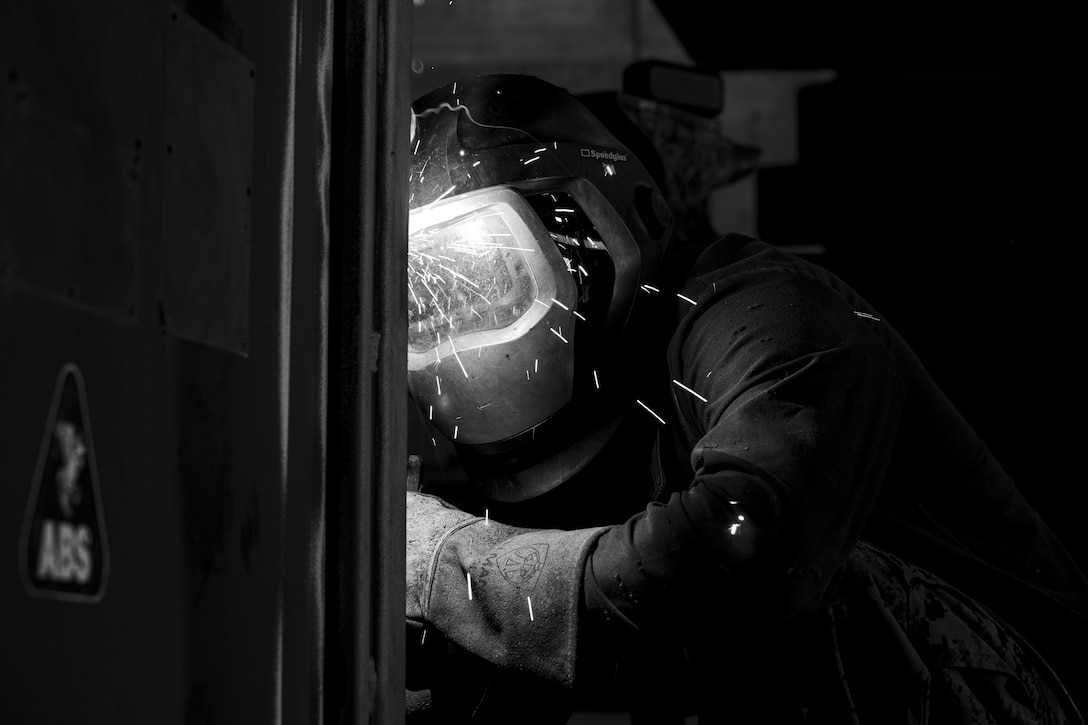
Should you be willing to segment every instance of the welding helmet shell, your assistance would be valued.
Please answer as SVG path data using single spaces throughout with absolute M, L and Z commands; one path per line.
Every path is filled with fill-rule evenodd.
M 506 502 L 533 498 L 568 479 L 598 452 L 618 423 L 619 385 L 609 390 L 605 382 L 618 380 L 616 359 L 625 346 L 639 288 L 652 282 L 671 234 L 672 214 L 647 168 L 573 95 L 536 77 L 509 74 L 480 76 L 434 90 L 414 102 L 408 250 L 409 391 L 434 432 L 452 443 L 470 479 L 486 497 Z

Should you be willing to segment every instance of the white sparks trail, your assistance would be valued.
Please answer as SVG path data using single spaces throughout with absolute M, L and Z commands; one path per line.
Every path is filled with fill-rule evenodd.
M 459 425 L 455 425 L 454 430 L 453 439 L 456 440 L 458 436 Z
M 429 405 L 429 420 L 433 420 L 433 405 Z
M 421 640 L 421 644 L 424 644 L 428 630 L 424 629 L 423 632 Z
M 463 275 L 453 270 L 447 266 L 440 263 L 437 263 L 439 267 L 448 271 L 456 277 L 464 281 L 473 287 L 479 290 L 479 285 Z M 487 300 L 486 296 L 484 299 Z
M 558 299 L 552 298 L 551 297 L 551 301 L 563 309 L 569 311 L 570 308 L 557 300 Z
M 596 388 L 600 390 L 600 384 L 597 371 L 595 369 L 593 372 L 593 376 Z
M 540 159 L 540 156 L 535 156 L 523 162 L 523 165 L 527 165 L 536 161 Z
M 453 192 L 457 188 L 454 186 L 448 187 L 448 189 L 435 199 L 424 207 L 423 206 L 423 210 L 427 210 L 434 205 Z M 420 175 L 422 179 L 422 168 L 421 170 Z
M 590 276 L 587 270 L 582 265 L 578 265 L 578 269 L 583 275 L 587 277 Z
M 868 313 L 863 312 L 859 311 L 854 311 L 854 314 L 860 317 L 876 321 L 880 321 L 880 319 Z
M 441 390 L 441 384 L 440 377 L 436 376 L 437 393 L 440 397 L 442 393 Z
M 550 306 L 546 304 L 546 303 L 539 299 L 534 299 L 534 302 L 539 304 L 542 305 L 546 309 L 550 309 Z
M 640 400 L 635 399 L 637 403 L 644 409 L 649 413 L 663 425 L 667 422 L 660 416 L 651 409 L 644 403 Z
M 533 609 L 532 608 L 531 598 L 527 596 L 528 605 L 530 616 L 531 621 L 534 621 Z
M 703 402 L 708 402 L 706 398 L 693 390 L 679 381 L 673 378 L 672 382 L 676 385 L 689 393 L 697 398 Z
M 553 328 L 549 328 L 557 337 L 565 343 L 568 343 L 568 341 L 561 333 L 557 331 Z
M 694 305 L 698 305 L 696 301 L 682 294 L 676 293 L 678 298 L 687 302 L 694 306 Z
M 538 154 L 543 152 L 546 151 L 546 147 L 542 147 L 537 149 L 536 149 L 532 152 Z
M 489 509 L 485 509 L 485 526 L 489 525 Z
M 578 318 L 584 322 L 587 321 L 585 317 L 583 315 L 576 311 L 572 313 Z
M 469 377 L 465 368 L 462 362 L 454 345 L 452 336 L 448 336 L 448 340 L 449 342 L 455 358 L 457 361 L 462 371 L 466 378 Z M 439 338 L 440 341 L 440 335 Z
M 537 358 L 538 359 L 534 359 L 534 371 L 533 369 L 534 374 L 538 372 L 539 368 L 539 359 Z
M 641 285 L 641 289 L 647 292 L 652 292 L 656 293 L 661 291 L 659 289 L 653 286 L 648 284 L 643 284 L 645 285 Z
M 468 591 L 468 595 L 469 601 L 473 599 L 471 579 L 471 573 L 466 571 Z
M 525 371 L 527 381 L 530 380 L 530 374 L 528 370 Z

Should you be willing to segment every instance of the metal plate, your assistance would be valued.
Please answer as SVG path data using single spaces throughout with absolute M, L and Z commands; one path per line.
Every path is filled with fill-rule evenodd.
M 27 1 L 6 3 L 0 10 L 0 191 L 0 284 L 21 288 L 67 304 L 131 323 L 136 319 L 144 135 L 156 96 L 150 90 L 147 55 L 162 52 L 153 46 L 154 33 L 148 32 L 146 12 L 116 1 L 99 4 Z
M 163 240 L 160 297 L 161 324 L 170 334 L 243 355 L 247 355 L 249 328 L 250 225 L 253 130 L 254 64 L 179 9 L 172 8 L 167 31 L 167 79 L 165 133 Z

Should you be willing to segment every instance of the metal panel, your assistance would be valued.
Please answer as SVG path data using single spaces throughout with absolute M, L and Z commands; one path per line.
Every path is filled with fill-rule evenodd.
M 168 333 L 240 354 L 247 354 L 249 343 L 250 245 L 250 207 L 252 176 L 254 64 L 180 9 L 171 9 L 167 37 L 166 158 L 164 180 L 162 284 L 159 321 Z
M 139 168 L 125 167 L 125 197 L 91 217 L 125 232 L 104 242 L 96 228 L 43 217 L 64 212 L 45 197 L 71 179 L 44 178 L 22 196 L 62 245 L 28 251 L 31 237 L 10 235 L 20 211 L 5 199 L 2 248 L 9 263 L 0 291 L 0 552 L 12 565 L 0 569 L 0 639 L 6 647 L 0 693 L 4 722 L 322 722 L 349 717 L 380 723 L 401 721 L 403 573 L 403 238 L 406 228 L 405 167 L 407 43 L 400 25 L 410 7 L 366 0 L 193 0 L 173 16 L 167 2 L 0 1 L 0 83 L 5 135 L 0 137 L 0 183 L 7 192 L 26 182 L 19 169 L 33 161 L 12 145 L 31 132 L 16 126 L 15 77 L 38 89 L 39 66 L 73 73 L 69 89 L 77 98 L 108 88 L 110 103 L 57 106 L 39 146 L 63 139 L 85 108 L 106 108 L 85 147 L 92 160 L 126 147 L 119 140 L 139 128 Z M 109 581 L 104 596 L 65 600 L 28 594 L 16 565 L 23 518 L 30 502 L 58 376 L 69 362 L 79 367 L 86 392 L 82 418 L 94 420 L 94 454 L 103 527 L 109 531 Z M 331 161 L 350 150 L 357 165 L 353 184 L 340 186 L 349 209 L 336 244 L 362 262 L 343 273 L 333 269 L 330 230 Z M 325 627 L 326 574 L 366 597 L 357 608 L 340 607 L 347 625 Z M 326 669 L 325 651 L 355 633 L 367 645 L 360 669 Z M 326 381 L 330 368 L 366 382 L 329 414 Z M 327 436 L 363 432 L 365 439 L 337 438 L 352 447 L 350 475 L 331 461 L 326 485 Z M 330 321 L 331 275 L 354 290 L 355 310 Z M 352 83 L 338 87 L 342 124 L 333 137 L 333 57 L 350 62 Z M 333 10 L 351 7 L 357 44 L 334 46 Z M 64 44 L 84 25 L 104 34 L 93 55 Z M 71 250 L 107 254 L 110 265 L 71 266 Z M 361 711 L 346 708 L 327 682 L 348 674 L 336 683 L 367 704 Z M 325 564 L 326 544 L 339 551 L 340 524 L 352 530 L 343 547 L 352 557 Z M 359 330 L 351 345 L 329 351 L 332 328 Z M 78 189 L 99 194 L 109 176 L 79 180 Z M 343 490 L 360 508 L 326 511 Z M 24 263 L 30 253 L 41 254 L 38 277 Z M 242 242 L 249 218 L 252 199 L 252 250 Z M 72 279 L 86 292 L 78 301 L 66 293 Z M 87 241 L 66 239 L 77 230 Z
M 124 322 L 134 322 L 137 316 L 138 229 L 142 202 L 140 194 L 151 100 L 148 56 L 155 52 L 139 11 L 125 8 L 123 3 L 33 2 L 5 2 L 0 11 L 0 176 L 0 281 L 78 308 L 90 310 Z
M 328 696 L 338 722 L 396 723 L 404 719 L 404 497 L 407 460 L 405 392 L 407 370 L 406 281 L 407 196 L 409 110 L 410 9 L 406 0 L 389 3 L 342 0 L 337 3 L 335 68 L 337 113 L 333 118 L 332 212 L 330 350 L 330 399 L 339 405 L 330 412 L 329 446 L 330 524 L 330 570 L 339 573 L 338 587 L 330 590 Z

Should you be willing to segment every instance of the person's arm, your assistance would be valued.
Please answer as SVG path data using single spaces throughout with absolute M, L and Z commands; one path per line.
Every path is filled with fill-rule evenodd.
M 783 618 L 814 608 L 858 537 L 877 497 L 892 453 L 903 396 L 902 383 L 881 339 L 880 321 L 862 310 L 856 310 L 817 280 L 791 272 L 720 281 L 687 318 L 669 353 L 674 377 L 707 401 L 676 386 L 675 397 L 685 437 L 692 443 L 690 487 L 604 533 L 591 553 L 584 575 L 584 598 L 589 629 L 604 618 L 633 629 L 670 638 L 699 636 L 684 630 L 710 611 L 720 618 L 757 614 Z

